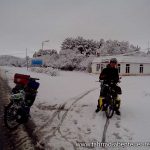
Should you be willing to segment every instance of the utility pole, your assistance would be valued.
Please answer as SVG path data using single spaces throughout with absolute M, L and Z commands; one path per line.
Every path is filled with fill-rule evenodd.
M 43 51 L 44 42 L 43 40 L 42 45 L 42 49 Z
M 26 59 L 27 71 L 28 69 L 28 60 L 27 51 L 27 47 L 26 50 Z
M 148 48 L 146 49 L 147 51 L 148 56 L 150 53 L 149 42 L 148 40 Z
M 149 44 L 149 40 L 148 43 L 148 52 L 150 52 Z
M 46 41 L 42 41 L 42 49 L 43 51 L 44 44 L 45 42 L 49 42 L 49 40 L 44 40 Z

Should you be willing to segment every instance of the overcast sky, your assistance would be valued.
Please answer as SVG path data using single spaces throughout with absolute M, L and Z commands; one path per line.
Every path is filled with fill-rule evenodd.
M 0 0 L 0 54 L 9 54 L 24 57 L 26 48 L 27 48 L 29 56 L 32 56 L 33 52 L 41 48 L 42 46 L 42 41 L 47 40 L 50 42 L 44 43 L 44 49 L 48 48 L 53 49 L 60 50 L 60 47 L 63 40 L 68 37 L 72 37 L 83 36 L 83 38 L 88 39 L 100 40 L 102 37 L 106 40 L 110 39 L 114 40 L 125 41 L 129 41 L 131 44 L 138 45 L 143 49 L 148 48 L 148 41 L 150 41 L 150 0 Z

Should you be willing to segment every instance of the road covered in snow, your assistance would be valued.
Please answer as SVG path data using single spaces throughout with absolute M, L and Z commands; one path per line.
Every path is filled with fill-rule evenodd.
M 106 116 L 103 112 L 95 113 L 97 102 L 99 95 L 100 86 L 98 81 L 98 75 L 90 74 L 82 72 L 68 72 L 60 71 L 57 76 L 52 76 L 42 73 L 31 72 L 25 68 L 5 67 L 0 67 L 5 70 L 6 74 L 5 78 L 7 78 L 11 87 L 14 87 L 13 78 L 14 74 L 17 73 L 29 74 L 33 77 L 39 78 L 40 86 L 37 98 L 31 110 L 31 116 L 34 121 L 36 125 L 35 132 L 39 130 L 42 134 L 40 138 L 40 142 L 46 143 L 45 149 L 54 149 L 69 150 L 86 149 L 91 148 L 95 150 L 99 150 L 103 143 L 105 145 L 104 149 L 142 149 L 146 150 L 150 149 L 150 137 L 149 133 L 150 127 L 150 122 L 149 118 L 150 110 L 150 76 L 130 76 L 122 77 L 120 85 L 122 89 L 123 93 L 120 97 L 122 101 L 121 104 L 121 116 L 114 115 L 110 120 L 106 120 Z

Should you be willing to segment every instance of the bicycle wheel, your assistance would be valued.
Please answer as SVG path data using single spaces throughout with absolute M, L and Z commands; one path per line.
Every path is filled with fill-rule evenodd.
M 107 99 L 107 104 L 105 112 L 106 116 L 109 120 L 110 117 L 111 119 L 114 113 L 114 107 L 115 109 L 114 104 L 114 100 L 110 98 L 109 99 L 108 101 Z
M 17 122 L 17 109 L 13 103 L 10 103 L 5 107 L 4 112 L 4 122 L 6 127 L 13 130 L 17 128 L 17 127 L 21 124 Z

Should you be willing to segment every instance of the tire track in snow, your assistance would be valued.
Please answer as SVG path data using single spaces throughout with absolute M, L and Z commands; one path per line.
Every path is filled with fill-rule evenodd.
M 73 146 L 74 150 L 76 150 L 77 149 L 75 143 L 72 142 L 68 140 L 66 136 L 62 135 L 61 131 L 60 130 L 61 126 L 63 123 L 68 113 L 76 103 L 82 99 L 82 98 L 86 96 L 90 93 L 97 89 L 98 88 L 93 88 L 85 92 L 79 96 L 71 99 L 72 100 L 74 101 L 70 104 L 70 105 L 68 109 L 66 109 L 66 110 L 62 116 L 60 121 L 58 125 L 56 125 L 58 126 L 54 128 L 50 131 L 53 131 L 52 135 L 48 135 L 41 140 L 41 142 L 42 142 L 46 143 L 50 141 L 50 139 L 54 137 L 57 131 L 61 136 L 61 137 L 71 144 Z M 65 107 L 68 103 L 69 102 L 71 101 L 69 100 L 67 100 L 63 105 L 59 105 L 61 106 L 59 107 L 57 111 L 55 111 L 50 119 L 43 125 L 38 129 L 37 129 L 38 131 L 43 129 L 47 126 L 51 125 L 53 122 L 53 121 L 58 114 L 58 117 L 61 112 L 61 109 L 59 109 L 60 108 L 64 109 Z
M 110 119 L 108 118 L 106 118 L 106 121 L 104 127 L 102 138 L 101 143 L 106 143 L 107 142 L 106 139 L 106 135 L 108 127 L 110 123 Z M 107 147 L 103 147 L 103 149 L 107 150 L 109 148 Z M 111 117 L 111 119 L 112 119 L 112 118 Z
M 110 120 L 112 120 L 112 123 L 114 121 L 116 122 L 111 125 L 115 125 L 116 129 L 117 129 L 121 130 L 120 120 L 120 116 L 117 116 L 116 119 L 118 120 L 114 120 L 112 117 L 111 119 L 106 118 L 106 121 L 104 127 L 102 138 L 101 142 L 104 143 L 108 142 L 106 140 L 106 135 L 108 127 L 110 124 Z M 114 139 L 118 141 L 118 140 L 122 140 L 124 141 L 119 141 L 125 143 L 126 141 L 123 140 L 122 136 L 119 135 L 119 132 L 113 132 L 113 134 L 112 135 L 116 138 Z M 125 147 L 119 147 L 119 149 L 120 150 L 126 150 L 129 148 Z M 122 130 L 123 130 L 127 133 L 129 132 L 128 129 L 127 129 L 123 127 Z M 103 147 L 104 150 L 108 150 L 109 147 Z M 129 141 L 132 139 L 128 138 Z M 114 148 L 112 149 L 115 149 L 115 146 Z M 116 147 L 117 148 L 118 150 L 118 147 Z
M 106 141 L 106 133 L 109 125 L 109 121 L 110 122 L 108 118 L 106 118 L 106 122 L 105 123 L 103 132 L 102 141 L 100 142 L 105 143 Z
M 47 119 L 49 120 L 40 127 L 38 128 L 33 132 L 40 131 L 47 126 L 51 125 L 51 124 L 55 118 L 61 111 L 65 106 L 66 104 L 65 102 L 64 104 L 59 106 L 55 112 L 53 113 L 51 118 L 49 119 Z
M 51 118 L 47 120 L 48 121 L 41 126 L 41 127 L 36 129 L 35 132 L 38 130 L 39 132 L 41 130 L 52 123 L 56 116 L 60 114 L 59 113 L 61 112 L 62 109 L 63 111 L 66 105 L 67 103 L 68 105 L 68 101 L 70 102 L 70 100 L 74 100 L 71 104 L 68 109 L 65 109 L 65 113 L 64 114 L 62 118 L 66 118 L 64 116 L 66 116 L 67 113 L 71 110 L 72 106 L 80 100 L 85 96 L 91 92 L 97 89 L 98 88 L 94 88 L 92 89 L 87 91 L 83 94 L 77 98 L 76 97 L 69 100 L 66 101 L 66 102 L 59 106 L 55 112 L 53 114 Z M 61 121 L 62 123 L 64 119 L 61 119 Z

